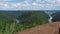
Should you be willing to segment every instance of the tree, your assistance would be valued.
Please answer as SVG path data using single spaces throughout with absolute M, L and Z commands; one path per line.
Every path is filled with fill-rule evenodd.
M 20 24 L 25 25 L 38 25 L 39 23 L 39 25 L 43 24 L 48 23 L 48 16 L 45 12 L 41 11 L 34 11 L 36 12 L 32 11 L 27 11 L 29 12 L 26 12 L 18 17 L 17 19 L 21 21 Z
M 53 18 L 52 20 L 53 22 L 60 21 L 60 12 L 55 12 L 57 13 L 52 14 Z

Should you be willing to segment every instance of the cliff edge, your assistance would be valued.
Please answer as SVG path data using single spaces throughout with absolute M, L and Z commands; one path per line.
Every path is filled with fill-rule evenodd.
M 59 34 L 60 22 L 53 22 L 53 23 L 41 25 L 33 28 L 22 31 L 20 32 L 15 33 L 17 34 Z

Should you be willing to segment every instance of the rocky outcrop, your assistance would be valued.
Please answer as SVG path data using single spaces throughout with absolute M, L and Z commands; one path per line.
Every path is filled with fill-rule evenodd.
M 33 28 L 29 29 L 16 33 L 17 34 L 59 34 L 60 22 L 53 22 L 53 23 L 41 25 Z

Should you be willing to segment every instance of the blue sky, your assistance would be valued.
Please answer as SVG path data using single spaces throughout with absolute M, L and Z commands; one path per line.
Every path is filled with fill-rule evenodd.
M 60 10 L 60 0 L 0 0 L 0 10 Z

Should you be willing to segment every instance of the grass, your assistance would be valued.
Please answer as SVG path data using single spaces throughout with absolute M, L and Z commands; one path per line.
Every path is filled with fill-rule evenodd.
M 15 23 L 9 24 L 6 23 L 5 26 L 2 22 L 1 24 L 0 27 L 1 25 L 0 30 L 0 34 L 14 34 L 16 24 Z
M 26 29 L 26 27 L 22 25 L 15 23 L 9 23 L 11 24 L 7 23 L 1 23 L 0 21 L 0 34 L 15 34 L 16 32 L 21 31 L 25 29 Z
M 38 25 L 41 25 L 39 24 L 31 24 L 28 26 L 23 25 L 16 23 L 8 23 L 0 22 L 0 34 L 15 34 L 17 32 L 30 28 L 34 27 Z

